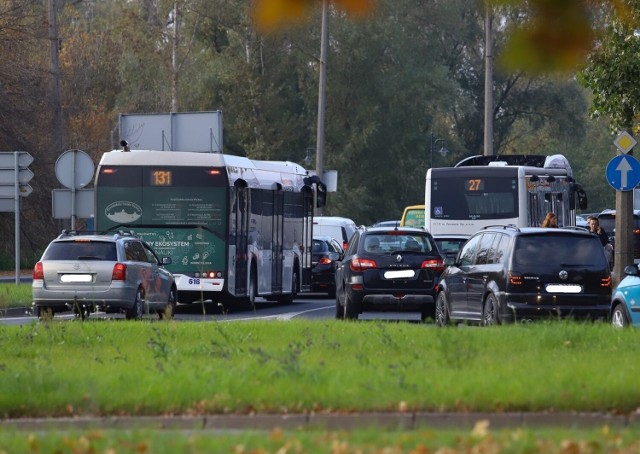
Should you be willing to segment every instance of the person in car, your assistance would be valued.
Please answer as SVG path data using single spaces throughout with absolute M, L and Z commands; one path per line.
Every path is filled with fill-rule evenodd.
M 557 219 L 555 213 L 551 212 L 548 212 L 545 217 L 545 218 L 542 223 L 542 227 L 553 228 L 558 228 Z

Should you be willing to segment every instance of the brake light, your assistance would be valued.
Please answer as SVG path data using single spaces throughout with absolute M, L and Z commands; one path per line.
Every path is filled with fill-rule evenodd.
M 126 271 L 127 267 L 126 264 L 120 263 L 116 263 L 114 266 L 112 273 L 112 280 L 117 281 L 122 281 L 126 280 Z
M 612 285 L 612 280 L 610 276 L 609 277 L 601 279 L 601 286 L 604 287 L 611 287 Z
M 443 271 L 445 267 L 443 259 L 439 258 L 437 259 L 429 259 L 422 262 L 421 267 L 421 268 L 426 269 L 430 269 L 436 272 L 441 272 Z
M 42 280 L 44 279 L 43 266 L 42 262 L 37 262 L 35 266 L 34 265 L 33 275 L 33 279 L 36 280 Z
M 509 283 L 513 285 L 522 285 L 523 283 L 522 275 L 517 273 L 509 273 Z
M 330 258 L 326 257 L 322 257 L 319 261 L 319 264 L 323 264 L 326 265 L 332 263 L 332 260 Z
M 377 268 L 377 264 L 374 260 L 354 258 L 350 263 L 350 267 L 352 271 L 363 271 L 366 269 L 370 269 Z
M 343 250 L 343 251 L 347 251 L 346 250 L 348 247 L 348 243 L 347 241 L 343 241 L 343 246 L 342 244 Z

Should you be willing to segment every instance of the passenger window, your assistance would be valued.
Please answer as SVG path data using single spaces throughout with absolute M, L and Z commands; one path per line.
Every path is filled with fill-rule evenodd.
M 127 260 L 143 262 L 147 262 L 147 257 L 145 252 L 140 242 L 134 241 L 127 241 L 125 244 L 125 251 Z
M 470 266 L 473 262 L 475 255 L 476 249 L 477 249 L 482 235 L 476 235 L 469 240 L 464 246 L 460 253 L 459 266 Z
M 495 234 L 491 234 L 485 233 L 481 238 L 479 245 L 478 252 L 476 258 L 476 265 L 492 263 L 491 250 L 491 246 L 493 241 L 495 237 Z
M 501 264 L 504 263 L 504 260 L 508 253 L 508 249 L 510 240 L 510 237 L 506 235 L 497 235 L 496 242 L 494 242 L 495 254 L 495 263 Z

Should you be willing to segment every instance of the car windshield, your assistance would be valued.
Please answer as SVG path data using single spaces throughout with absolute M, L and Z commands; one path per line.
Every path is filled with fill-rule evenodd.
M 117 261 L 116 246 L 114 242 L 94 241 L 58 241 L 51 244 L 47 249 L 42 260 L 92 260 Z
M 526 235 L 518 238 L 514 254 L 514 268 L 524 267 L 529 268 L 548 268 L 551 263 L 557 263 L 564 267 L 580 267 L 587 268 L 599 267 L 606 268 L 606 260 L 601 243 L 596 237 L 563 235 Z
M 406 234 L 380 233 L 367 235 L 364 242 L 364 251 L 374 253 L 387 253 L 400 251 L 405 252 L 412 252 L 429 253 L 433 251 L 433 245 L 428 236 L 420 234 Z

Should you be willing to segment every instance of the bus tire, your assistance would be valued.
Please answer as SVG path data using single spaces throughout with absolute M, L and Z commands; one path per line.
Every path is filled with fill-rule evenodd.
M 257 294 L 257 278 L 255 268 L 253 265 L 251 268 L 249 283 L 248 294 L 248 303 L 252 308 L 256 306 L 255 305 Z
M 297 296 L 298 282 L 298 274 L 297 269 L 293 272 L 292 279 L 292 283 L 290 293 L 282 296 L 277 299 L 278 302 L 284 304 L 292 304 Z

